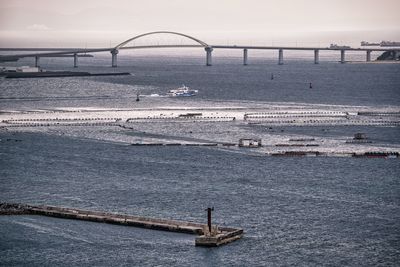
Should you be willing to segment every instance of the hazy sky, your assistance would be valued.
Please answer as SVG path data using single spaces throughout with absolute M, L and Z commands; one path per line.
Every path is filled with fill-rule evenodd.
M 107 46 L 115 44 L 138 34 L 151 31 L 168 30 L 186 33 L 200 38 L 209 43 L 224 43 L 291 42 L 310 43 L 334 41 L 339 42 L 358 42 L 362 40 L 377 41 L 384 39 L 400 41 L 400 0 L 204 0 L 198 1 L 188 0 L 57 0 L 0 0 L 0 46 Z

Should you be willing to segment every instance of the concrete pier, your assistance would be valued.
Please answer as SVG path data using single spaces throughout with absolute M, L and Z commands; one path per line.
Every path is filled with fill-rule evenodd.
M 35 67 L 40 67 L 40 58 L 41 57 L 37 56 L 35 58 Z
M 205 48 L 206 54 L 206 66 L 212 66 L 212 54 L 213 48 L 211 47 L 207 47 Z
M 395 59 L 399 58 L 400 51 L 397 50 L 392 52 L 394 53 L 393 58 Z
M 207 224 L 204 224 L 166 219 L 161 219 L 112 213 L 84 210 L 72 208 L 49 206 L 42 205 L 38 206 L 20 204 L 0 203 L 0 215 L 38 215 L 61 218 L 68 219 L 72 219 L 131 226 L 150 229 L 200 235 L 200 236 L 195 239 L 195 246 L 217 246 L 231 242 L 241 238 L 243 234 L 243 229 L 227 227 L 218 227 L 214 225 L 212 228 L 212 233 L 209 232 Z
M 366 51 L 366 61 L 369 62 L 371 61 L 371 51 Z
M 345 50 L 341 50 L 341 58 L 340 63 L 343 63 L 341 64 L 345 63 Z
M 74 56 L 74 68 L 77 68 L 78 66 L 78 54 L 75 53 Z
M 243 49 L 243 65 L 246 65 L 244 66 L 248 65 L 248 49 Z
M 241 238 L 243 234 L 243 230 L 239 229 L 230 229 L 230 231 L 223 234 L 209 235 L 202 235 L 196 238 L 195 241 L 195 245 L 198 246 L 211 247 L 215 247 L 232 242 Z
M 278 65 L 283 65 L 283 49 L 279 49 L 279 54 Z
M 319 64 L 319 50 L 317 49 L 315 50 L 314 51 L 314 64 Z
M 113 50 L 111 51 L 112 57 L 112 67 L 117 67 L 117 58 L 118 50 Z

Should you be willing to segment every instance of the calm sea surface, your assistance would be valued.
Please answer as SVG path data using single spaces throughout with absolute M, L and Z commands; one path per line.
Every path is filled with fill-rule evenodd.
M 103 224 L 34 216 L 0 216 L 0 265 L 51 266 L 166 266 L 287 266 L 397 266 L 400 260 L 400 164 L 398 159 L 324 158 L 287 158 L 259 157 L 213 148 L 189 147 L 135 147 L 124 144 L 40 133 L 24 132 L 14 133 L 0 130 L 0 201 L 56 205 L 157 217 L 206 222 L 205 207 L 215 206 L 215 224 L 243 227 L 245 231 L 243 239 L 219 248 L 208 249 L 194 246 L 194 236 Z M 187 106 L 196 105 L 218 106 L 219 102 L 252 105 L 269 102 L 283 102 L 380 107 L 400 107 L 400 64 L 370 64 L 358 63 L 338 64 L 331 59 L 318 65 L 312 64 L 312 60 L 288 60 L 280 67 L 271 59 L 253 59 L 250 66 L 242 66 L 240 58 L 214 58 L 214 67 L 205 67 L 203 57 L 121 57 L 119 68 L 113 69 L 103 66 L 110 63 L 109 56 L 92 59 L 82 59 L 80 70 L 95 72 L 130 71 L 134 76 L 81 78 L 0 80 L 0 110 L 50 109 L 60 107 L 95 107 L 126 108 L 171 105 Z M 191 99 L 168 100 L 144 98 L 138 103 L 134 101 L 138 91 L 142 94 L 161 94 L 183 83 L 200 91 L 199 95 Z M 363 131 L 382 143 L 399 144 L 399 128 L 363 127 Z M 70 60 L 56 59 L 43 59 L 44 69 L 72 69 Z M 319 136 L 322 131 L 317 127 L 288 128 L 284 131 Z M 338 136 L 361 128 L 332 127 L 328 134 Z M 311 81 L 314 89 L 308 88 Z

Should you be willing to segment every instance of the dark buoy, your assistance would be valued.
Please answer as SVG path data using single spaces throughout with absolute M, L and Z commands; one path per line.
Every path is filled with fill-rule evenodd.
M 309 84 L 309 88 L 312 89 L 313 87 L 312 88 L 312 83 L 310 82 Z
M 271 76 L 271 80 L 275 79 L 274 78 L 274 74 L 272 72 Z
M 139 93 L 137 93 L 137 97 L 136 100 L 137 102 L 140 101 L 139 97 Z

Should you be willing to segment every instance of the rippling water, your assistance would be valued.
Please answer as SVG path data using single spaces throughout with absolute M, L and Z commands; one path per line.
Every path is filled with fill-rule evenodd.
M 256 58 L 247 66 L 241 65 L 241 60 L 226 58 L 216 58 L 214 66 L 208 67 L 204 66 L 203 58 L 177 58 L 161 59 L 157 57 L 129 57 L 125 58 L 121 55 L 120 66 L 116 69 L 108 67 L 110 63 L 107 57 L 86 61 L 82 60 L 82 66 L 78 70 L 96 72 L 130 72 L 134 76 L 125 76 L 85 78 L 21 79 L 15 80 L 9 79 L 2 81 L 1 98 L 22 97 L 29 97 L 33 100 L 39 100 L 50 97 L 69 97 L 73 99 L 58 102 L 51 99 L 43 99 L 39 106 L 81 105 L 91 105 L 96 104 L 108 106 L 125 106 L 135 104 L 134 99 L 138 90 L 143 94 L 157 93 L 162 94 L 171 89 L 185 84 L 201 92 L 195 99 L 216 101 L 225 100 L 284 102 L 349 105 L 378 105 L 382 106 L 393 105 L 400 106 L 400 64 L 390 63 L 355 63 L 339 64 L 335 62 L 322 62 L 318 65 L 305 61 L 290 60 L 284 65 L 277 65 L 274 60 Z M 50 69 L 65 69 L 74 70 L 68 60 L 53 60 L 43 67 Z M 4 106 L 19 106 L 14 102 L 8 104 L 9 100 L 0 102 Z M 308 88 L 311 81 L 313 88 Z M 271 74 L 275 76 L 271 81 Z M 85 97 L 79 101 L 78 97 Z M 36 106 L 37 102 L 30 105 Z
M 190 266 L 257 266 L 268 265 L 359 266 L 396 265 L 400 260 L 400 165 L 398 159 L 323 158 L 287 158 L 259 157 L 220 149 L 195 147 L 137 147 L 114 143 L 40 133 L 12 132 L 0 131 L 0 201 L 58 205 L 139 215 L 205 222 L 204 207 L 215 206 L 215 223 L 245 228 L 244 238 L 221 248 L 211 249 L 194 247 L 194 236 L 94 223 L 33 216 L 0 216 L 0 265 L 16 265 L 93 265 L 162 266 L 167 265 Z M 223 100 L 236 104 L 244 102 L 254 105 L 264 102 L 291 102 L 321 104 L 385 106 L 400 106 L 400 64 L 340 64 L 325 62 L 317 66 L 308 62 L 294 61 L 278 67 L 275 62 L 254 59 L 253 64 L 245 67 L 233 59 L 221 59 L 209 68 L 202 65 L 202 58 L 185 59 L 183 65 L 174 59 L 136 58 L 131 68 L 125 60 L 116 71 L 130 71 L 136 75 L 129 77 L 113 77 L 50 79 L 1 80 L 0 104 L 2 110 L 47 109 L 58 107 L 149 107 L 155 103 L 145 99 L 138 103 L 134 101 L 137 89 L 143 94 L 160 93 L 184 83 L 200 91 L 200 96 L 189 100 L 155 100 L 157 105 L 189 105 L 203 103 L 212 106 Z M 388 143 L 399 144 L 399 128 L 364 127 L 373 139 Z M 312 127 L 285 129 L 285 131 L 321 135 L 321 131 Z M 83 61 L 83 70 L 110 71 L 106 67 L 91 66 Z M 66 61 L 48 62 L 50 70 L 65 67 Z M 326 134 L 342 135 L 344 128 L 333 128 Z M 308 82 L 313 82 L 313 89 L 308 88 Z M 269 80 L 272 72 L 275 79 Z

